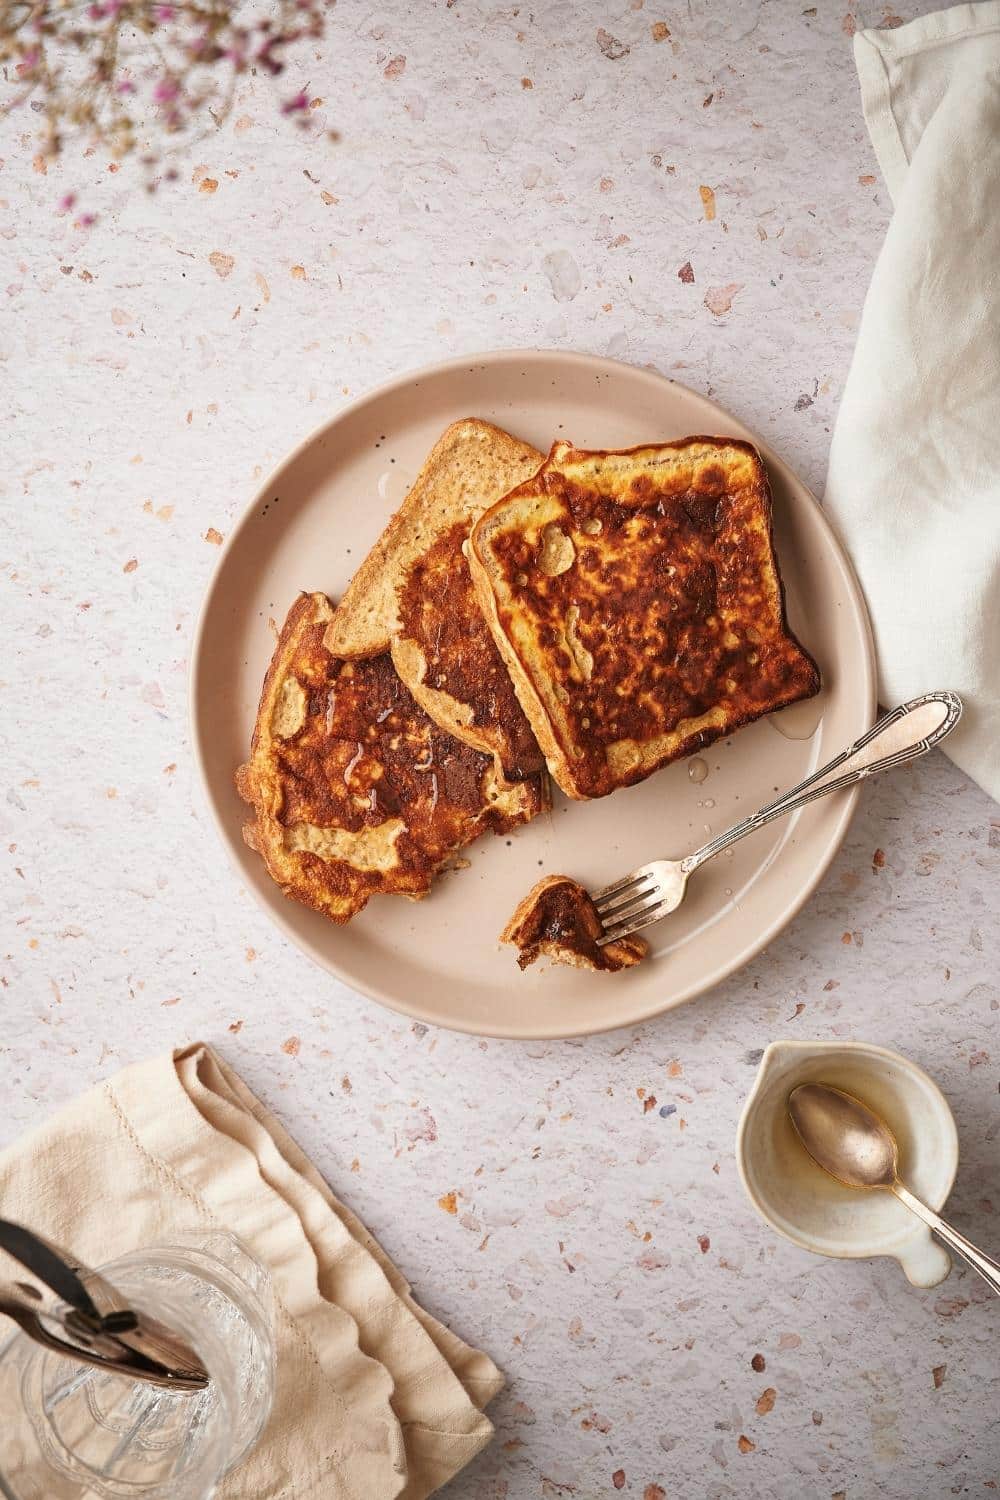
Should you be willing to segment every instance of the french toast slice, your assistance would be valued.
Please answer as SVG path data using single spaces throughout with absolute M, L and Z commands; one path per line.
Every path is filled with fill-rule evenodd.
M 458 851 L 487 830 L 503 832 L 534 817 L 545 805 L 544 777 L 534 777 L 512 785 L 499 776 L 494 760 L 453 739 L 432 722 L 401 684 L 387 652 L 356 662 L 336 658 L 323 643 L 334 609 L 323 593 L 301 594 L 289 611 L 264 682 L 249 759 L 236 773 L 237 791 L 255 810 L 243 837 L 263 858 L 268 872 L 288 896 L 344 924 L 377 893 L 423 896 L 440 868 Z
M 789 630 L 772 535 L 770 486 L 763 462 L 753 445 L 739 440 L 700 436 L 627 450 L 587 452 L 558 441 L 541 469 L 479 519 L 470 536 L 469 561 L 479 601 L 555 782 L 572 798 L 591 799 L 640 781 L 656 770 L 771 712 L 818 692 L 821 680 L 815 663 Z
M 519 947 L 517 962 L 522 970 L 544 955 L 554 962 L 592 971 L 616 972 L 634 966 L 648 955 L 648 945 L 641 937 L 634 935 L 601 945 L 597 942 L 604 930 L 590 894 L 576 881 L 564 875 L 551 875 L 537 883 L 519 904 L 500 936 L 501 941 Z
M 544 455 L 488 422 L 470 418 L 452 424 L 435 445 L 403 503 L 367 557 L 337 607 L 327 633 L 327 649 L 339 657 L 362 658 L 390 650 L 396 670 L 415 699 L 437 724 L 472 748 L 496 756 L 504 777 L 519 779 L 542 770 L 545 763 L 477 603 L 463 549 L 473 522 L 490 506 L 539 467 Z
M 471 747 L 494 756 L 505 778 L 516 781 L 544 770 L 545 761 L 477 600 L 465 551 L 471 523 L 462 519 L 438 536 L 425 553 L 408 566 L 397 595 L 399 630 L 389 645 L 393 663 L 412 696 L 440 726 Z

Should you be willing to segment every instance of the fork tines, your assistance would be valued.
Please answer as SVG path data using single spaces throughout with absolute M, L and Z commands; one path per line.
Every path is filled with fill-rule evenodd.
M 593 900 L 605 932 L 598 941 L 602 945 L 621 938 L 658 919 L 659 909 L 663 903 L 663 893 L 655 870 L 650 866 L 644 866 L 622 879 L 593 894 Z

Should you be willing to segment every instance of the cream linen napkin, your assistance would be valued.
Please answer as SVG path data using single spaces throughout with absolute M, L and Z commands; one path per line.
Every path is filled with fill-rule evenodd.
M 94 1089 L 0 1155 L 0 1202 L 4 1216 L 22 1221 L 97 1264 L 139 1246 L 168 1242 L 172 1231 L 209 1226 L 234 1230 L 273 1274 L 277 1313 L 278 1379 L 273 1415 L 259 1447 L 218 1490 L 222 1500 L 419 1500 L 447 1482 L 487 1444 L 494 1429 L 481 1410 L 503 1384 L 490 1358 L 470 1348 L 416 1304 L 404 1279 L 357 1218 L 340 1204 L 308 1159 L 235 1074 L 207 1047 L 200 1045 L 127 1069 Z
M 995 798 L 1000 799 L 1000 5 L 993 0 L 937 12 L 890 31 L 864 31 L 854 38 L 865 118 L 895 209 L 864 307 L 857 344 L 833 437 L 825 502 L 843 530 L 870 607 L 879 659 L 881 701 L 889 704 L 934 688 L 953 688 L 965 699 L 966 716 L 944 746 L 946 753 Z

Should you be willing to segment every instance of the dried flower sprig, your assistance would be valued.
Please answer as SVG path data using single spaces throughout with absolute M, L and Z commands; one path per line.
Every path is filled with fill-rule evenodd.
M 272 0 L 265 8 L 260 2 L 234 5 L 208 0 L 97 0 L 82 5 L 69 0 L 0 0 L 0 68 L 13 93 L 0 106 L 2 114 L 26 106 L 41 117 L 42 153 L 48 157 L 57 156 L 72 134 L 81 133 L 118 159 L 138 150 L 150 189 L 154 187 L 165 148 L 163 137 L 179 136 L 206 124 L 205 114 L 218 126 L 230 112 L 239 76 L 263 72 L 275 78 L 285 72 L 287 51 L 296 43 L 321 38 L 330 0 Z M 308 97 L 300 87 L 281 106 L 302 127 L 309 125 Z M 68 193 L 59 207 L 68 212 L 74 197 Z

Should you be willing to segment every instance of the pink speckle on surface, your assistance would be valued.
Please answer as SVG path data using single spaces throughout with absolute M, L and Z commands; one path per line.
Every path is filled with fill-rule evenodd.
M 714 316 L 723 316 L 731 310 L 733 301 L 737 294 L 743 290 L 743 283 L 732 282 L 720 287 L 710 287 L 706 292 L 703 303 Z
M 579 1200 L 572 1197 L 561 1197 L 546 1200 L 544 1207 L 547 1214 L 555 1218 L 567 1218 L 574 1214 L 580 1206 Z
M 408 1124 L 404 1128 L 404 1135 L 411 1144 L 415 1145 L 419 1142 L 435 1142 L 438 1138 L 437 1125 L 433 1115 L 429 1109 L 424 1108 L 412 1116 Z
M 600 1415 L 595 1411 L 591 1411 L 588 1417 L 583 1418 L 580 1424 L 582 1429 L 588 1431 L 592 1430 L 604 1434 L 610 1432 L 612 1425 L 609 1419 Z
M 607 31 L 604 27 L 599 27 L 596 34 L 597 44 L 603 56 L 609 60 L 618 61 L 626 57 L 631 50 L 629 46 Z

